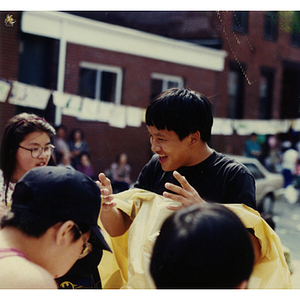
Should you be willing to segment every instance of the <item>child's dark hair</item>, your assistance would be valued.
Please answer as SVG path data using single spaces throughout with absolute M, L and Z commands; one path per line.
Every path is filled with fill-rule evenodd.
M 53 142 L 53 138 L 55 134 L 55 129 L 44 119 L 34 114 L 22 113 L 11 118 L 8 122 L 4 130 L 1 144 L 0 163 L 0 167 L 3 172 L 4 182 L 6 188 L 5 193 L 5 201 L 6 203 L 6 198 L 8 186 L 12 178 L 16 163 L 16 155 L 19 145 L 25 138 L 29 134 L 36 131 L 45 132 L 49 135 L 51 142 Z M 52 164 L 55 164 L 54 160 Z
M 253 268 L 254 260 L 254 253 L 250 237 L 248 232 L 239 218 L 231 211 L 223 205 L 208 203 L 198 205 L 194 205 L 176 212 L 166 219 L 162 226 L 160 234 L 157 239 L 154 247 L 150 267 L 150 271 L 157 288 L 236 288 L 244 281 L 249 280 Z
M 174 131 L 178 136 L 181 141 L 191 133 L 200 132 L 202 141 L 209 142 L 211 138 L 211 130 L 213 123 L 212 108 L 208 99 L 203 95 L 197 92 L 185 89 L 172 88 L 157 95 L 147 109 L 146 114 L 146 124 L 149 126 L 154 126 L 160 130 L 166 129 L 170 131 Z

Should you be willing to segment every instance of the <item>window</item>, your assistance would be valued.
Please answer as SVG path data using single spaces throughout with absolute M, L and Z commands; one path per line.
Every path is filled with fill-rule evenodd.
M 79 92 L 78 94 L 82 96 L 107 102 L 111 102 L 117 104 L 121 104 L 122 75 L 122 71 L 121 68 L 103 65 L 85 62 L 81 62 L 80 67 Z
M 265 12 L 264 21 L 264 38 L 272 41 L 276 41 L 277 39 L 278 18 L 278 12 L 272 11 L 270 12 Z
M 259 92 L 260 92 L 259 96 L 260 100 L 260 105 L 259 118 L 262 119 L 271 119 L 272 117 L 272 96 L 273 86 L 274 74 L 273 70 L 265 68 L 261 68 L 260 83 L 260 88 Z
M 179 87 L 177 88 L 182 88 L 184 84 L 183 78 L 178 76 L 167 75 L 165 74 L 153 73 L 151 76 L 151 100 L 153 100 L 155 96 L 159 94 L 161 92 L 166 90 L 170 88 Z
M 300 12 L 293 12 L 292 23 L 292 31 L 291 42 L 293 46 L 300 47 Z
M 254 177 L 255 179 L 256 180 L 265 178 L 264 174 L 260 171 L 256 165 L 251 163 L 244 163 L 244 164 L 250 171 Z
M 248 30 L 248 12 L 236 11 L 234 12 L 233 13 L 233 26 L 232 26 L 234 31 L 241 33 L 243 33 L 247 34 Z
M 228 95 L 227 116 L 228 118 L 237 119 L 243 119 L 243 109 L 244 103 L 243 105 L 244 97 L 244 77 L 241 71 L 238 67 L 238 65 L 232 64 L 231 69 L 229 72 L 228 77 Z

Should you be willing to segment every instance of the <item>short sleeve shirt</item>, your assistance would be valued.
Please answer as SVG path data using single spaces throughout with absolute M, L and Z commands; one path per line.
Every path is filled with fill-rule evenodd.
M 188 182 L 196 189 L 199 194 L 205 201 L 225 204 L 234 203 L 243 203 L 252 208 L 256 209 L 255 186 L 255 181 L 253 176 L 245 166 L 238 162 L 218 152 L 213 152 L 206 160 L 194 166 L 188 167 L 182 167 L 177 170 L 181 175 L 185 176 Z M 136 182 L 135 187 L 161 194 L 166 191 L 165 184 L 167 182 L 180 185 L 178 181 L 173 176 L 173 172 L 164 172 L 158 160 L 158 156 L 154 155 L 147 165 L 143 168 Z

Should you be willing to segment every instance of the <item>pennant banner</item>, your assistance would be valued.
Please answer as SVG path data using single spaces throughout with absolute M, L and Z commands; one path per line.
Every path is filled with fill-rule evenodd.
M 49 90 L 42 88 L 22 83 L 18 82 L 14 81 L 16 82 L 13 82 L 12 90 L 10 95 L 9 102 L 11 104 L 29 107 L 31 107 L 43 110 L 47 107 L 48 102 L 52 92 Z
M 142 114 L 142 109 L 137 107 L 127 106 L 126 111 L 126 122 L 127 126 L 138 127 L 140 127 L 142 122 L 143 117 Z
M 115 105 L 112 111 L 109 121 L 109 125 L 113 127 L 121 128 L 125 128 L 126 126 L 126 117 L 125 112 L 126 107 L 121 105 Z
M 99 101 L 94 99 L 86 98 L 84 98 L 82 102 L 82 105 L 80 113 L 78 117 L 78 119 L 83 120 L 97 121 L 98 109 L 98 105 Z
M 137 107 L 121 105 L 115 105 L 114 103 L 101 101 L 94 99 L 86 98 L 76 95 L 56 91 L 52 91 L 42 88 L 15 81 L 11 83 L 0 79 L 0 102 L 5 102 L 8 97 L 9 104 L 32 107 L 38 109 L 45 110 L 52 92 L 54 105 L 61 108 L 62 114 L 76 117 L 81 120 L 86 120 L 103 122 L 107 122 L 111 127 L 124 128 L 127 126 L 136 127 L 140 127 L 142 123 L 145 123 L 145 113 L 146 109 Z M 254 120 L 245 119 L 239 120 L 223 118 L 214 118 L 212 130 L 212 135 L 231 135 L 235 132 L 239 135 L 249 135 L 253 132 L 257 134 L 262 135 L 282 133 L 286 133 L 291 128 L 295 131 L 300 131 L 300 118 L 293 120 L 289 119 L 279 120 Z
M 5 81 L 1 80 L 0 81 L 0 102 L 5 102 L 9 94 L 11 88 L 11 84 Z

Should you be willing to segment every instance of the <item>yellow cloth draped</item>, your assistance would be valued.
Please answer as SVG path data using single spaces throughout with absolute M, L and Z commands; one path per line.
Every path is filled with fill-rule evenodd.
M 114 238 L 110 237 L 104 229 L 104 235 L 113 252 L 104 251 L 103 257 L 98 267 L 104 289 L 151 289 L 156 288 L 150 274 L 149 267 L 152 250 L 162 224 L 164 221 L 172 212 L 165 207 L 169 205 L 180 205 L 180 204 L 157 194 L 139 189 L 132 189 L 115 195 L 115 200 L 118 208 L 126 213 L 133 221 L 129 229 L 124 235 Z M 228 208 L 234 212 L 243 222 L 246 228 L 252 228 L 261 246 L 261 255 L 255 265 L 249 281 L 249 289 L 278 289 L 291 288 L 290 273 L 283 252 L 281 242 L 278 236 L 263 219 L 258 212 L 242 204 L 223 204 Z M 99 226 L 103 227 L 99 218 Z

